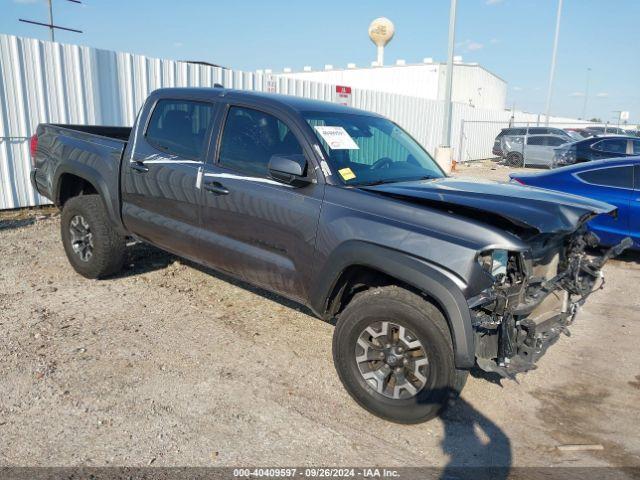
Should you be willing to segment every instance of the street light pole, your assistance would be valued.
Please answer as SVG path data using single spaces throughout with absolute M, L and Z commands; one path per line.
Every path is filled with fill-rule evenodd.
M 53 43 L 55 40 L 54 26 L 53 19 L 53 9 L 52 0 L 48 0 L 49 10 L 49 14 L 50 34 L 50 38 Z
M 453 151 L 451 145 L 452 111 L 452 90 L 453 68 L 453 60 L 455 41 L 455 30 L 456 18 L 457 0 L 450 0 L 449 36 L 448 37 L 448 54 L 445 84 L 445 95 L 443 109 L 443 117 L 441 142 L 436 151 L 436 161 L 447 174 L 454 168 L 453 159 Z M 462 152 L 459 152 L 459 160 L 461 160 Z
M 455 40 L 455 29 L 457 9 L 457 0 L 451 0 L 450 9 L 448 45 L 448 51 L 447 66 L 445 84 L 444 114 L 441 146 L 446 147 L 450 147 L 451 139 L 452 107 L 452 91 L 453 69 L 453 63 Z
M 549 126 L 549 120 L 550 110 L 552 95 L 555 72 L 557 51 L 559 35 L 561 15 L 562 9 L 563 0 L 558 0 L 558 5 L 554 40 L 552 56 L 550 73 L 547 97 L 546 104 L 546 125 Z
M 590 76 L 591 68 L 587 68 L 586 83 L 585 91 L 585 95 L 582 112 L 581 118 L 584 120 L 586 119 L 586 113 L 588 100 L 589 92 L 590 80 Z

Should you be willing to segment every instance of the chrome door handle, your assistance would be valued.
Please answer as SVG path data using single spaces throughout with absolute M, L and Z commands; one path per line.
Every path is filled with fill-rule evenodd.
M 143 162 L 137 161 L 132 161 L 134 162 L 130 162 L 130 168 L 139 172 L 144 173 L 148 172 L 149 171 L 149 167 L 145 166 Z
M 228 189 L 218 182 L 207 182 L 204 184 L 204 188 L 208 191 L 217 195 L 226 195 L 230 193 Z

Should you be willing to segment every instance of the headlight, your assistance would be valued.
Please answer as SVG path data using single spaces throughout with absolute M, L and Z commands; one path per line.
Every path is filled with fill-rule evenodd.
M 506 275 L 509 253 L 507 250 L 499 249 L 488 251 L 483 252 L 479 255 L 478 260 L 484 270 L 495 278 L 496 278 L 500 275 Z
M 555 151 L 554 160 L 557 165 L 566 165 L 575 163 L 576 157 L 575 150 L 572 148 L 560 148 Z

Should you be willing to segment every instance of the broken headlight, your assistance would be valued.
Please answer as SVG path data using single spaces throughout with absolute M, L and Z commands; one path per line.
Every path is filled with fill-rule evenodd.
M 484 270 L 493 277 L 496 278 L 500 275 L 506 275 L 509 256 L 509 252 L 507 250 L 499 249 L 484 251 L 478 256 L 478 260 L 483 269 Z

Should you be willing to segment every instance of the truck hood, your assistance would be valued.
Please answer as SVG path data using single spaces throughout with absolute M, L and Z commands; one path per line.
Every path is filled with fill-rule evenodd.
M 393 183 L 361 187 L 365 190 L 434 208 L 450 210 L 455 213 L 466 215 L 483 221 L 487 215 L 500 217 L 520 227 L 535 229 L 540 233 L 572 232 L 595 215 L 615 212 L 616 207 L 606 203 L 582 197 L 544 189 L 514 184 L 475 179 L 446 177 L 439 179 Z M 479 212 L 483 212 L 481 216 L 474 216 Z

